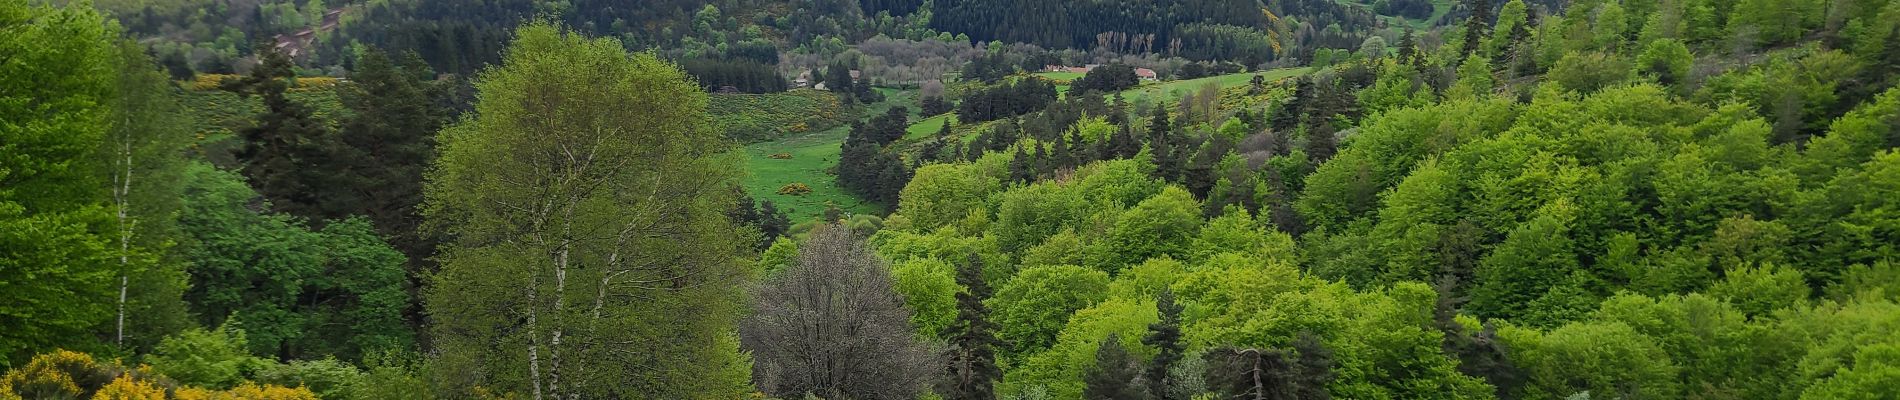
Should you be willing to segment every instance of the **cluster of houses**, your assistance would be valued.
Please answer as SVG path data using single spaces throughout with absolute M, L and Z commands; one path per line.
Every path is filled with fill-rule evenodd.
M 826 86 L 823 82 L 813 84 L 814 78 L 814 71 L 810 69 L 805 69 L 792 82 L 792 88 L 812 88 L 818 90 L 827 90 Z M 861 79 L 861 70 L 853 69 L 848 72 L 853 81 L 857 81 Z
M 1072 73 L 1085 74 L 1101 65 L 1099 64 L 1088 64 L 1080 67 L 1055 65 L 1045 65 L 1043 72 L 1068 72 Z M 1135 68 L 1134 70 L 1137 77 L 1143 80 L 1158 80 L 1158 75 L 1154 70 L 1146 68 Z

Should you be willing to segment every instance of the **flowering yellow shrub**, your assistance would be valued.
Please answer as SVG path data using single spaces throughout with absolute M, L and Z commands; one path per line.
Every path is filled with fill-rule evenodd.
M 24 367 L 8 372 L 4 377 L 0 377 L 0 394 L 0 399 L 23 398 L 78 398 L 84 391 L 79 384 L 80 380 L 91 378 L 98 369 L 95 360 L 88 354 L 64 350 L 58 350 L 54 352 L 36 356 Z
M 227 79 L 238 79 L 240 76 L 229 74 L 200 74 L 195 76 L 190 89 L 201 91 L 218 90 L 221 84 Z
M 152 382 L 136 380 L 131 375 L 122 375 L 98 390 L 91 400 L 166 400 L 165 390 Z
M 315 394 L 305 387 L 289 388 L 273 385 L 260 385 L 250 382 L 246 382 L 230 390 L 224 391 L 215 391 L 193 387 L 182 388 L 177 391 L 175 399 L 180 400 L 320 400 Z
M 785 195 L 802 196 L 810 193 L 812 190 L 807 184 L 801 183 L 793 183 L 784 186 L 777 191 L 778 194 Z

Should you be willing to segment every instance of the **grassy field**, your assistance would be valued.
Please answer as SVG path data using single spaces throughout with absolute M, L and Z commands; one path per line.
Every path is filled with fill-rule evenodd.
M 821 131 L 848 124 L 847 118 L 837 96 L 827 91 L 801 89 L 781 93 L 759 94 L 713 94 L 709 96 L 708 112 L 712 117 L 713 123 L 726 137 L 744 143 L 768 141 L 815 131 Z
M 1184 80 L 1180 80 L 1147 84 L 1121 92 L 1125 99 L 1131 101 L 1156 95 L 1166 95 L 1170 99 L 1174 99 L 1198 89 L 1204 85 L 1211 82 L 1222 88 L 1235 87 L 1249 84 L 1254 75 L 1261 75 L 1269 82 L 1290 77 L 1302 75 L 1310 71 L 1310 68 L 1299 67 L 1278 69 L 1258 72 L 1247 72 Z
M 841 149 L 841 145 L 850 130 L 848 124 L 824 130 L 795 134 L 776 140 L 751 144 L 744 147 L 747 173 L 742 182 L 744 189 L 755 199 L 772 201 L 796 223 L 813 218 L 821 214 L 829 202 L 850 213 L 882 213 L 886 210 L 857 198 L 836 185 L 834 175 L 827 171 L 836 165 Z M 911 109 L 915 117 L 915 92 L 890 89 L 879 89 L 886 97 L 885 101 L 863 107 L 857 115 L 868 116 L 881 114 L 893 106 L 903 106 Z M 810 193 L 798 196 L 778 194 L 781 188 L 792 183 L 804 183 L 812 189 Z M 776 154 L 787 155 L 791 158 L 772 158 Z
M 1040 72 L 1032 74 L 1034 75 L 1065 83 L 1071 81 L 1082 78 L 1084 75 L 1083 73 L 1067 72 Z

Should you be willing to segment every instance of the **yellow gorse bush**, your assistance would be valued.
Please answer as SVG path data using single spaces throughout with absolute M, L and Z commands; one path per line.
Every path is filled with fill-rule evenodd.
M 313 391 L 303 387 L 294 388 L 245 382 L 229 390 L 217 390 L 195 387 L 175 387 L 175 383 L 152 371 L 149 366 L 141 365 L 135 368 L 127 368 L 117 363 L 101 364 L 88 354 L 66 350 L 59 350 L 36 356 L 24 366 L 0 376 L 0 400 L 18 400 L 52 398 L 109 400 L 319 400 Z

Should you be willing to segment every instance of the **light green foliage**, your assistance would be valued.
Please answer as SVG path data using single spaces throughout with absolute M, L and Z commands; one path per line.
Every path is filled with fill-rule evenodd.
M 1140 340 L 1148 326 L 1159 319 L 1153 301 L 1118 299 L 1108 300 L 1089 308 L 1076 312 L 1062 329 L 1052 347 L 1030 356 L 1018 366 L 1008 369 L 998 391 L 999 397 L 1030 391 L 1039 386 L 1053 399 L 1065 399 L 1080 398 L 1083 388 L 1083 377 L 1086 371 L 1095 365 L 1095 354 L 1103 339 L 1113 334 L 1121 338 L 1121 345 L 1141 361 L 1153 356 L 1154 350 L 1142 344 Z
M 1268 230 L 1263 228 L 1261 223 L 1245 212 L 1230 212 L 1208 221 L 1200 230 L 1199 235 L 1191 242 L 1187 262 L 1194 263 L 1204 261 L 1217 254 L 1230 252 L 1243 254 L 1258 259 L 1290 263 L 1296 261 L 1295 246 L 1292 237 L 1282 232 Z
M 1630 80 L 1630 67 L 1623 59 L 1613 54 L 1600 52 L 1587 52 L 1585 53 L 1569 53 L 1552 66 L 1547 78 L 1564 89 L 1585 93 L 1589 93 Z
M 1614 398 L 1676 398 L 1681 395 L 1681 385 L 1675 381 L 1678 370 L 1662 347 L 1626 324 L 1615 322 L 1592 322 L 1567 325 L 1547 333 L 1524 332 L 1504 335 L 1506 341 L 1515 352 L 1513 357 L 1527 373 L 1529 382 L 1524 390 L 1527 398 L 1560 398 L 1588 390 L 1593 397 Z
M 1109 234 L 1109 242 L 1112 247 L 1113 258 L 1098 264 L 1112 266 L 1135 264 L 1152 257 L 1165 256 L 1181 258 L 1186 254 L 1191 239 L 1197 232 L 1201 224 L 1199 205 L 1186 190 L 1171 186 L 1138 204 L 1120 217 Z
M 1691 76 L 1689 74 L 1695 60 L 1686 45 L 1675 39 L 1658 39 L 1648 43 L 1636 58 L 1633 67 L 1636 74 L 1652 79 L 1665 86 L 1679 86 Z
M 1493 77 L 1489 59 L 1478 54 L 1474 54 L 1464 60 L 1457 70 L 1457 80 L 1444 96 L 1448 99 L 1482 99 L 1490 96 L 1496 88 L 1495 78 Z
M 414 340 L 401 315 L 409 302 L 402 256 L 376 235 L 367 222 L 359 218 L 333 222 L 320 231 L 307 230 L 299 221 L 283 214 L 261 213 L 249 207 L 258 197 L 235 174 L 198 162 L 186 170 L 184 209 L 178 224 L 190 241 L 182 247 L 193 275 L 192 287 L 184 294 L 196 314 L 209 326 L 236 320 L 249 335 L 250 352 L 290 357 L 330 353 L 353 361 L 366 352 L 407 348 Z M 321 303 L 305 302 L 306 297 L 328 299 Z
M 910 182 L 900 194 L 899 212 L 911 219 L 913 230 L 928 232 L 962 219 L 971 211 L 982 209 L 984 198 L 1001 185 L 998 181 L 977 172 L 975 166 L 966 164 L 933 164 L 918 169 Z
M 911 313 L 911 322 L 921 338 L 937 338 L 956 321 L 956 294 L 964 289 L 955 282 L 955 267 L 948 263 L 932 258 L 915 258 L 893 265 L 894 290 L 903 297 Z
M 323 398 L 341 399 L 351 397 L 353 386 L 364 378 L 364 373 L 355 366 L 330 358 L 315 360 L 298 360 L 271 366 L 255 373 L 258 382 L 287 387 L 305 387 Z
M 1809 297 L 1811 291 L 1799 271 L 1780 267 L 1771 264 L 1758 267 L 1733 268 L 1728 271 L 1725 278 L 1710 287 L 1708 292 L 1711 296 L 1729 302 L 1748 316 L 1765 315 L 1772 311 L 1795 305 Z
M 1801 399 L 1879 399 L 1885 394 L 1900 393 L 1900 344 L 1881 344 L 1862 348 L 1854 355 L 1855 365 L 1841 370 L 1834 375 L 1802 392 Z
M 1030 185 L 1026 187 L 1001 193 L 997 197 L 1000 203 L 996 213 L 996 220 L 990 225 L 988 234 L 996 238 L 999 246 L 1004 252 L 1015 253 L 1040 243 L 1083 217 L 1086 210 L 1084 200 L 1078 191 L 1067 190 L 1052 182 L 1044 182 Z
M 1305 178 L 1305 188 L 1294 205 L 1310 227 L 1336 232 L 1345 228 L 1348 222 L 1378 207 L 1378 194 L 1401 181 L 1421 160 L 1475 140 L 1495 135 L 1508 128 L 1518 112 L 1506 100 L 1487 101 L 1453 101 L 1423 108 L 1394 110 L 1366 122 L 1347 147 Z
M 1852 170 L 1871 159 L 1884 148 L 1892 147 L 1896 137 L 1900 137 L 1900 128 L 1893 122 L 1900 119 L 1900 88 L 1886 90 L 1871 102 L 1859 106 L 1842 117 L 1831 122 L 1827 134 L 1810 141 L 1807 148 L 1795 163 L 1795 171 L 1803 177 L 1806 184 L 1822 182 L 1843 170 Z
M 1108 287 L 1108 297 L 1113 298 L 1142 299 L 1154 298 L 1165 288 L 1169 288 L 1188 272 L 1185 264 L 1168 258 L 1152 258 L 1141 264 L 1125 268 L 1118 273 Z
M 1054 343 L 1073 312 L 1095 305 L 1106 298 L 1109 281 L 1108 273 L 1076 266 L 1065 265 L 1032 267 L 1022 270 L 997 290 L 994 296 L 985 302 L 991 311 L 990 319 L 998 325 L 997 337 L 1007 344 L 1006 350 L 999 352 L 1006 358 L 1020 357 L 1046 349 Z
M 211 330 L 193 328 L 164 339 L 144 361 L 152 365 L 155 371 L 182 384 L 218 389 L 229 388 L 244 380 L 250 374 L 273 366 L 270 361 L 254 357 L 248 352 L 245 331 L 230 324 Z
M 1594 11 L 1595 16 L 1592 28 L 1594 35 L 1594 44 L 1597 49 L 1612 51 L 1619 50 L 1628 39 L 1627 35 L 1632 27 L 1629 23 L 1630 15 L 1622 5 L 1615 1 L 1606 1 Z
M 1357 96 L 1358 102 L 1369 113 L 1374 113 L 1401 108 L 1426 106 L 1432 104 L 1433 96 L 1430 90 L 1419 82 L 1417 69 L 1409 65 L 1393 61 L 1385 64 L 1372 86 L 1359 92 Z
M 767 277 L 791 264 L 796 259 L 798 252 L 798 246 L 796 241 L 789 237 L 780 237 L 771 244 L 760 256 L 758 263 L 760 269 Z
M 442 266 L 426 296 L 435 342 L 435 377 L 444 387 L 467 391 L 477 386 L 524 396 L 609 397 L 608 393 L 647 398 L 734 398 L 750 392 L 743 354 L 722 335 L 734 329 L 743 280 L 752 275 L 737 258 L 743 245 L 725 213 L 732 208 L 736 175 L 730 153 L 704 119 L 706 96 L 678 68 L 649 53 L 630 54 L 614 39 L 591 39 L 544 23 L 520 27 L 501 65 L 485 71 L 475 85 L 480 95 L 474 113 L 438 135 L 440 155 L 428 178 L 426 215 L 432 228 L 455 237 L 438 256 Z M 618 343 L 644 343 L 642 351 L 627 351 Z
M 1570 226 L 1574 211 L 1569 206 L 1557 206 L 1539 212 L 1536 217 L 1515 229 L 1487 256 L 1483 258 L 1477 272 L 1478 285 L 1473 289 L 1470 309 L 1484 316 L 1508 318 L 1525 315 L 1531 302 L 1540 298 L 1578 267 Z
M 1041 243 L 1024 251 L 1021 261 L 1022 266 L 1062 265 L 1064 264 L 1075 265 L 1083 264 L 1085 260 L 1085 249 L 1081 239 L 1073 230 L 1065 230 L 1049 237 Z
M 0 137 L 0 327 L 0 369 L 36 353 L 60 347 L 90 348 L 89 334 L 111 314 L 112 282 L 117 266 L 109 263 L 106 202 L 105 179 L 97 174 L 105 165 L 94 156 L 106 133 L 120 56 L 113 45 L 116 34 L 96 11 L 84 8 L 55 9 L 11 0 L 0 5 L 0 81 Z
M 1860 296 L 1866 296 L 1870 298 L 1885 298 L 1891 301 L 1900 301 L 1900 265 L 1887 261 L 1882 261 L 1869 265 L 1855 265 L 1847 268 L 1840 282 L 1826 289 L 1828 296 L 1835 301 L 1843 301 Z

